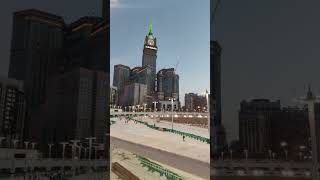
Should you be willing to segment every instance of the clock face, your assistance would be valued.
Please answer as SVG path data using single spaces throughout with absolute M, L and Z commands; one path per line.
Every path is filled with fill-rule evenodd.
M 154 40 L 150 39 L 149 38 L 147 42 L 149 44 L 147 45 L 154 46 Z

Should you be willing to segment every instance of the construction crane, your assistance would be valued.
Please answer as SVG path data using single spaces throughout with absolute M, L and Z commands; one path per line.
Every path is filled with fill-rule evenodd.
M 174 69 L 174 73 L 176 74 L 176 71 L 178 67 L 179 63 L 179 62 L 178 60 Z

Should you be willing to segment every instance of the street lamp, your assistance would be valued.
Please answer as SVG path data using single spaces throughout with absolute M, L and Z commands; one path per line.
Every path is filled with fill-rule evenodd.
M 288 152 L 288 150 L 286 148 L 288 144 L 286 143 L 288 142 L 282 141 L 280 144 L 284 151 L 285 155 L 285 160 L 287 160 Z
M 97 139 L 94 137 L 87 137 L 89 138 L 84 138 L 87 139 L 89 142 L 89 160 L 91 160 L 91 156 L 92 144 L 93 140 Z
M 87 159 L 87 156 L 86 158 L 88 148 L 86 147 L 84 147 L 84 151 L 85 149 L 84 154 L 84 159 Z
M 31 144 L 32 146 L 33 151 L 35 149 L 35 145 L 38 143 L 32 142 Z
M 28 143 L 28 141 L 24 141 L 26 151 L 28 148 L 29 141 Z
M 144 108 L 144 112 L 146 112 L 146 105 L 148 104 L 145 103 L 143 104 Z
M 153 102 L 154 106 L 154 112 L 156 112 L 157 111 L 156 104 L 160 102 L 155 101 Z
M 53 144 L 51 142 L 49 145 L 48 143 L 49 149 L 49 160 L 51 157 L 51 151 Z
M 319 100 L 319 98 L 318 96 L 314 96 L 311 90 L 310 85 L 308 88 L 307 96 L 305 97 L 299 98 L 298 102 L 299 101 L 306 102 L 308 106 L 308 114 L 310 131 L 312 155 L 312 180 L 316 180 L 318 177 L 318 159 L 317 148 L 316 129 L 315 114 L 314 110 L 314 106 L 315 102 Z
M 300 146 L 299 147 L 300 150 L 299 155 L 299 159 L 302 160 L 303 151 L 304 151 L 306 147 L 302 145 Z
M 77 144 L 78 142 L 79 144 L 80 140 L 71 140 L 69 141 L 73 144 L 71 144 L 72 148 L 72 159 L 74 159 L 76 154 L 76 150 Z
M 210 107 L 209 93 L 206 89 L 206 98 L 208 113 L 208 130 L 210 134 L 210 111 L 209 113 Z
M 17 144 L 19 140 L 15 139 L 12 140 L 14 149 L 16 149 L 16 144 Z
M 176 99 L 172 97 L 173 98 L 169 98 L 169 99 L 171 102 L 171 109 L 172 117 L 171 115 L 172 119 L 172 131 L 173 129 L 173 101 Z
M 248 160 L 248 150 L 246 148 L 244 151 L 246 160 Z
M 61 142 L 60 144 L 62 145 L 62 157 L 63 161 L 64 159 L 65 155 L 64 157 L 65 151 L 65 146 L 69 143 L 65 142 Z
M 95 159 L 97 159 L 97 151 L 99 146 L 94 146 L 95 154 Z
M 272 150 L 270 149 L 268 150 L 269 156 L 270 161 L 272 158 Z

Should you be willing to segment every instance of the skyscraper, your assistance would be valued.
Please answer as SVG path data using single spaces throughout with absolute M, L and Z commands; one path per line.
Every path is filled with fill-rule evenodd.
M 157 47 L 157 43 L 156 39 L 153 34 L 152 29 L 152 24 L 150 24 L 149 32 L 147 36 L 145 38 L 143 52 L 142 63 L 142 67 L 148 66 L 151 68 L 152 76 L 151 74 L 153 81 L 147 86 L 150 86 L 150 89 L 152 89 L 152 93 L 156 92 L 155 91 L 156 73 L 156 66 L 157 52 L 158 48 Z
M 11 52 L 8 76 L 14 79 L 21 80 L 24 85 L 24 91 L 26 98 L 26 104 L 27 112 L 25 120 L 25 137 L 28 138 L 31 132 L 29 127 L 33 126 L 30 121 L 36 118 L 37 114 L 36 112 L 40 105 L 46 102 L 46 87 L 48 82 L 48 78 L 55 75 L 59 72 L 59 68 L 61 61 L 63 58 L 62 49 L 64 41 L 64 32 L 65 24 L 62 17 L 37 10 L 32 9 L 30 10 L 25 10 L 14 13 L 13 20 L 13 28 L 11 46 Z
M 215 99 L 216 103 L 216 113 L 213 120 L 214 121 L 214 125 L 221 125 L 221 48 L 217 41 L 211 41 L 211 56 L 212 60 L 210 61 L 211 63 L 211 72 L 210 76 L 212 89 L 213 91 L 212 93 L 213 97 L 211 98 Z
M 174 98 L 177 100 L 179 100 L 179 76 L 176 74 L 175 73 L 174 68 L 171 68 L 167 69 L 161 69 L 157 74 L 157 84 L 158 88 L 157 90 L 158 96 L 158 100 L 166 100 L 166 101 L 173 97 Z
M 34 107 L 45 102 L 45 95 L 47 79 L 50 76 L 58 72 L 59 64 L 62 57 L 62 51 L 64 35 L 64 29 L 65 25 L 63 19 L 59 16 L 36 10 L 31 9 L 17 12 L 14 13 L 13 22 L 13 27 L 10 63 L 8 77 L 24 81 L 27 98 L 28 107 L 30 106 Z
M 116 104 L 125 104 L 124 94 L 124 90 L 126 83 L 128 83 L 130 75 L 130 67 L 120 64 L 114 66 L 114 67 L 113 86 L 117 87 L 118 91 L 118 103 Z

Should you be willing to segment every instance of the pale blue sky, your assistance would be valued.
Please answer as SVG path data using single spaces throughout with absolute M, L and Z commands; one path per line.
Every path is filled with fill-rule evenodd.
M 210 41 L 210 17 L 209 0 L 173 0 L 111 0 L 111 58 L 110 62 L 111 78 L 111 84 L 113 79 L 113 66 L 116 64 L 124 64 L 131 67 L 141 66 L 142 60 L 143 43 L 145 37 L 148 32 L 150 22 L 153 21 L 153 32 L 157 39 L 158 47 L 157 70 L 164 68 L 175 67 L 179 60 L 177 71 L 180 77 L 180 100 L 184 106 L 184 94 L 189 92 L 204 93 L 206 89 L 210 90 L 210 51 L 209 47 Z

